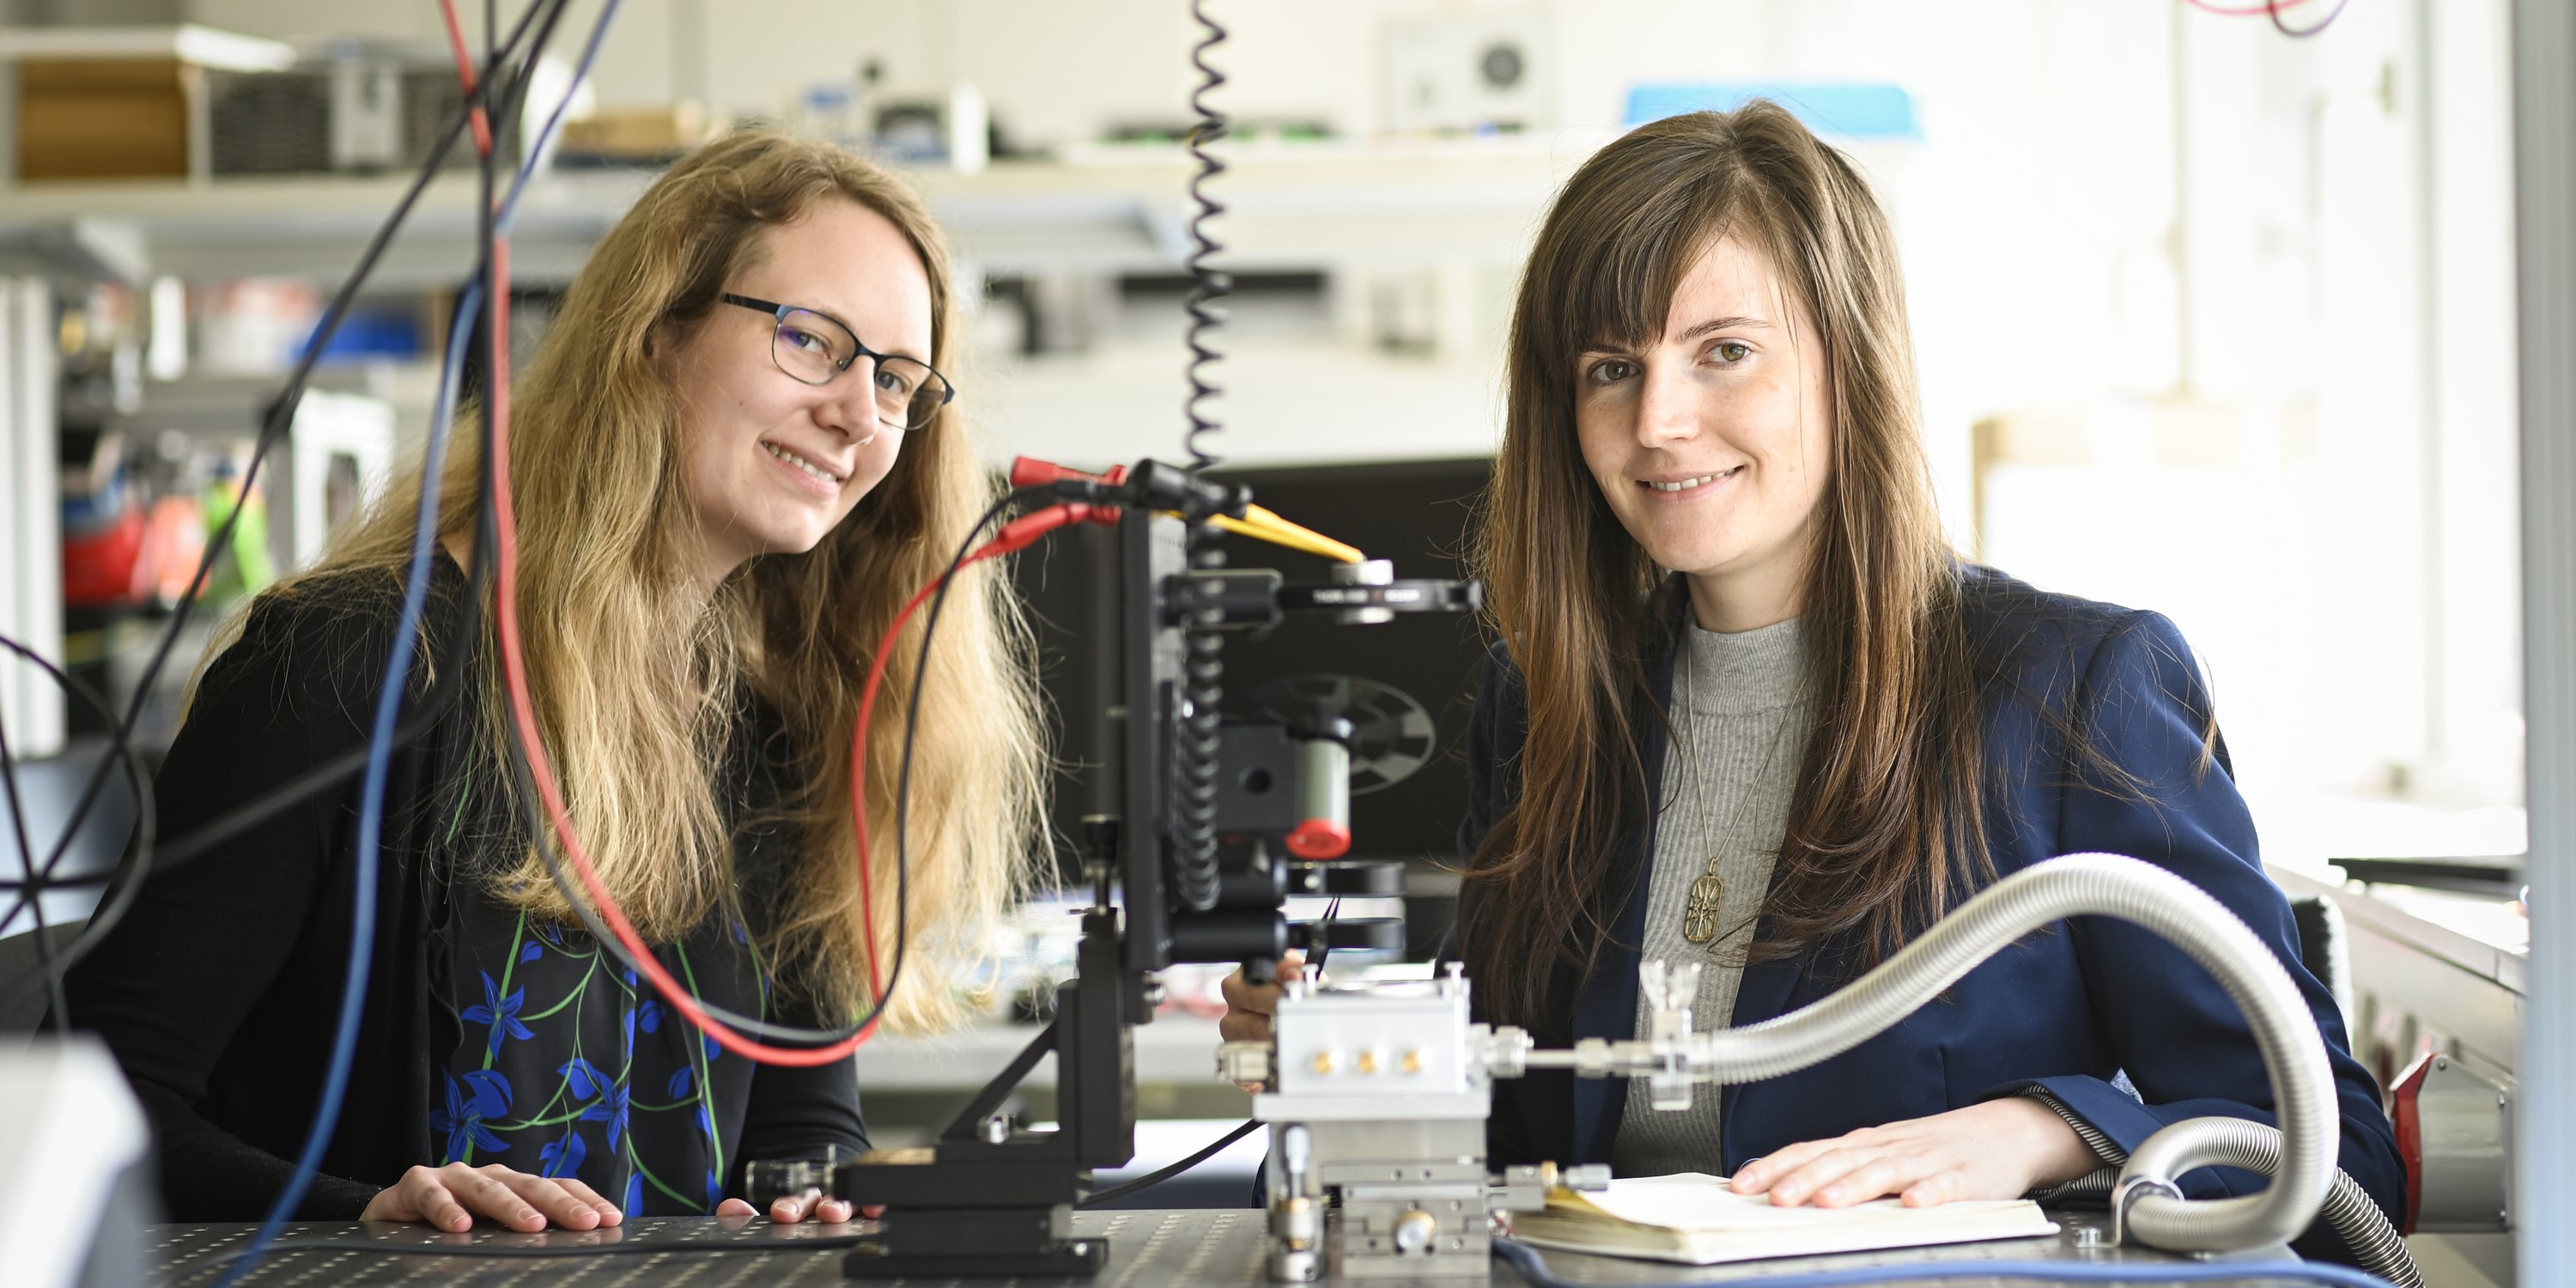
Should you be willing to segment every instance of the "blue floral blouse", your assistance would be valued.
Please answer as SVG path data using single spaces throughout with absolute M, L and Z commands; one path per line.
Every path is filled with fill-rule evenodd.
M 852 1066 L 764 1070 L 700 1033 L 583 930 L 529 917 L 466 877 L 451 880 L 427 938 L 435 1051 L 448 1051 L 432 1075 L 427 1142 L 440 1163 L 501 1164 L 521 1172 L 580 1180 L 632 1217 L 707 1214 L 739 1187 L 744 1155 L 806 1157 L 828 1144 L 865 1149 Z M 777 803 L 786 797 L 774 709 L 748 708 L 728 747 L 720 784 L 732 834 L 735 885 L 728 898 L 679 943 L 656 946 L 655 957 L 696 999 L 769 1021 L 816 1024 L 811 1001 L 778 995 L 755 930 L 773 917 L 794 828 L 780 821 Z M 441 848 L 450 850 L 450 873 L 471 872 L 463 851 L 514 850 L 521 836 L 505 799 L 475 790 L 469 773 L 457 785 Z
M 694 1029 L 585 932 L 533 921 L 486 893 L 459 897 L 445 937 L 444 1010 L 455 1017 L 462 1037 L 443 1068 L 444 1107 L 431 1110 L 432 1138 L 444 1162 L 491 1163 L 544 1176 L 577 1178 L 633 1216 L 710 1214 L 723 1198 L 735 1160 L 727 1156 L 726 1141 L 739 1140 L 755 1069 Z M 767 1017 L 766 984 L 741 916 L 728 906 L 681 944 L 658 949 L 656 956 L 696 998 Z

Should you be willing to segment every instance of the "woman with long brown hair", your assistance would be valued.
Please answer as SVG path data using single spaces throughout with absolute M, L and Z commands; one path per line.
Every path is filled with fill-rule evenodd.
M 887 693 L 920 702 L 911 773 L 908 915 L 898 918 L 892 830 L 900 719 L 875 721 L 864 780 L 877 884 L 860 889 L 850 772 L 860 687 L 880 638 L 909 594 L 936 577 L 995 492 L 953 403 L 957 291 L 942 237 L 918 197 L 889 172 L 828 145 L 751 129 L 704 146 L 662 175 L 592 253 L 523 379 L 510 425 L 524 653 L 538 724 L 600 878 L 664 964 L 698 999 L 776 1024 L 832 1029 L 864 1016 L 895 952 L 912 954 L 884 1015 L 895 1030 L 938 1029 L 961 1015 L 952 984 L 1028 872 L 1042 759 L 1018 617 L 988 572 L 958 578 L 926 671 L 915 667 L 918 625 L 888 665 Z M 411 689 L 452 678 L 458 698 L 394 754 L 375 947 L 346 1111 L 300 1216 L 591 1228 L 640 1213 L 742 1213 L 745 1160 L 867 1145 L 852 1066 L 759 1067 L 696 1032 L 591 938 L 544 865 L 514 778 L 494 638 L 453 638 L 474 552 L 481 461 L 464 429 L 440 487 L 440 554 Z M 255 1220 L 286 1186 L 321 1081 L 350 946 L 358 788 L 353 782 L 268 820 L 147 884 L 131 914 L 69 980 L 75 1018 L 108 1038 L 155 1122 L 164 1197 L 175 1220 Z M 418 465 L 319 564 L 260 595 L 210 652 L 157 788 L 163 829 L 181 833 L 362 742 L 392 643 L 422 483 Z M 772 1215 L 847 1219 L 847 1204 L 806 1198 Z
M 2156 862 L 2195 882 L 2242 916 L 2294 972 L 2331 1047 L 2345 1124 L 2340 1163 L 2393 1215 L 2403 1209 L 2404 1179 L 2372 1080 L 2351 1057 L 2332 997 L 2301 964 L 2287 901 L 2265 876 L 2200 674 L 2166 618 L 2044 591 L 1957 557 L 1942 538 L 1922 442 L 1901 274 L 1889 223 L 1856 168 L 1775 104 L 1644 125 L 1589 158 L 1556 199 L 1524 272 L 1510 342 L 1507 424 L 1476 547 L 1499 637 L 1472 728 L 1459 941 L 1481 1018 L 1528 1027 L 1544 1047 L 1637 1032 L 1641 959 L 1703 964 L 1695 1011 L 1705 1025 L 1760 1023 L 1849 983 L 1997 876 L 2063 853 L 2104 850 Z M 1708 1171 L 1783 1205 L 2015 1197 L 2085 1177 L 2177 1119 L 2215 1113 L 2269 1121 L 2269 1084 L 2243 1020 L 2214 981 L 2179 951 L 2129 924 L 2085 917 L 2023 941 L 1882 1036 L 1803 1072 L 1698 1098 L 1689 1113 L 1657 1114 L 1624 1084 L 1541 1070 L 1497 1085 L 1490 1139 L 1494 1162 L 1610 1163 L 1623 1175 Z M 1234 983 L 1228 1037 L 1264 1033 L 1271 994 Z M 2261 1179 L 2213 1168 L 2188 1178 L 2198 1195 L 2260 1188 Z M 2345 1255 L 2322 1227 L 2300 1246 Z

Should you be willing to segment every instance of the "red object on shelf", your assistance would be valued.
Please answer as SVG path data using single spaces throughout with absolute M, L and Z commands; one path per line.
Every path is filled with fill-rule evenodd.
M 2414 1234 L 2420 1218 L 2423 1186 L 2423 1155 L 2421 1114 L 2418 1099 L 2433 1062 L 2433 1054 L 2427 1053 L 2418 1058 L 2390 1088 L 2391 1112 L 2397 1144 L 2406 1176 L 2406 1207 L 2401 1234 Z
M 193 497 L 171 496 L 154 501 L 148 523 L 146 569 L 138 569 L 138 577 L 149 577 L 144 589 L 165 604 L 174 604 L 184 597 L 205 555 L 207 529 L 202 505 Z
M 145 553 L 148 524 L 141 510 L 129 508 L 104 529 L 85 536 L 66 536 L 63 543 L 63 595 L 66 606 L 83 607 L 132 605 L 142 602 L 148 594 L 153 577 Z

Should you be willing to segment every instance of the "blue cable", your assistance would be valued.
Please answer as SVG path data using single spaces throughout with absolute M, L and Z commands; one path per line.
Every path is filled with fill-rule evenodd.
M 434 567 L 444 462 L 462 367 L 484 293 L 485 264 L 460 295 L 429 428 L 417 527 L 402 611 L 377 703 L 360 805 L 350 963 L 329 1066 L 313 1122 L 293 1173 L 251 1242 L 216 1288 L 230 1288 L 254 1269 L 308 1193 L 344 1105 L 372 962 L 383 809 L 401 703 L 416 649 Z M 558 129 L 575 90 L 587 79 L 620 0 L 608 0 L 585 46 L 572 81 L 529 152 L 496 219 L 496 228 L 506 229 L 550 139 Z
M 496 232 L 506 232 L 514 221 L 519 201 L 544 154 L 546 144 L 554 137 L 579 87 L 587 80 L 608 28 L 618 9 L 620 0 L 607 0 L 578 61 L 572 82 L 539 133 L 496 216 Z
M 2271 1280 L 2299 1281 L 2339 1288 L 2394 1288 L 2388 1281 L 2352 1268 L 2330 1264 L 2289 1261 L 2093 1262 L 2032 1260 L 1960 1261 L 1897 1266 L 1883 1265 L 1789 1273 L 1723 1281 L 1724 1288 L 1818 1288 L 1967 1279 L 2024 1279 L 2043 1283 L 2126 1284 L 2162 1284 Z M 1493 1255 L 1507 1262 L 1536 1288 L 1575 1288 L 1574 1284 L 1553 1274 L 1540 1254 L 1529 1246 L 1506 1239 L 1494 1240 Z M 1704 1288 L 1710 1281 L 1678 1281 L 1659 1285 L 1626 1285 L 1622 1288 Z
M 305 1198 L 338 1122 L 349 1077 L 372 963 L 383 807 L 399 710 L 416 649 L 416 635 L 425 612 L 435 553 L 443 467 L 456 391 L 484 288 L 478 277 L 460 295 L 430 425 L 415 541 L 402 610 L 377 703 L 364 780 L 354 855 L 357 871 L 349 968 L 322 1095 L 294 1172 L 243 1256 L 217 1287 L 229 1288 L 252 1269 Z

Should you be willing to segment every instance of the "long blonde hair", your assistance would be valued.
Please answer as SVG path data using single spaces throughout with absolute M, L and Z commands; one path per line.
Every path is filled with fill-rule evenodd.
M 525 658 L 539 721 L 583 839 L 617 902 L 655 943 L 681 939 L 733 893 L 731 843 L 715 780 L 747 686 L 782 711 L 795 751 L 791 820 L 800 827 L 762 947 L 774 967 L 810 992 L 827 1018 L 865 1009 L 869 971 L 848 776 L 859 689 L 879 638 L 910 593 L 936 576 L 996 493 L 954 408 L 906 439 L 889 475 L 809 553 L 758 556 L 724 582 L 709 603 L 684 577 L 680 535 L 693 529 L 682 484 L 679 398 L 652 353 L 710 314 L 729 279 L 762 251 L 762 234 L 834 196 L 882 214 L 909 238 L 928 275 L 933 310 L 932 365 L 951 370 L 958 336 L 951 265 L 943 239 L 916 193 L 882 168 L 828 145 L 749 128 L 697 149 L 655 182 L 592 253 L 516 391 L 510 429 Z M 909 964 L 886 1012 L 890 1028 L 919 1032 L 953 1025 L 964 1011 L 949 982 L 983 953 L 993 919 L 1034 877 L 1044 763 L 1023 618 L 989 564 L 957 578 L 926 671 L 917 668 L 918 620 L 895 645 L 865 765 L 878 941 L 890 959 L 895 948 L 895 788 L 905 705 L 920 694 L 910 807 Z M 421 465 L 415 463 L 321 562 L 271 593 L 352 571 L 399 575 L 413 546 Z M 529 848 L 471 875 L 499 899 L 567 925 L 575 914 Z M 442 485 L 441 533 L 457 549 L 471 546 L 482 455 L 460 425 Z M 497 757 L 508 725 L 490 630 L 475 661 L 485 698 L 483 735 Z

